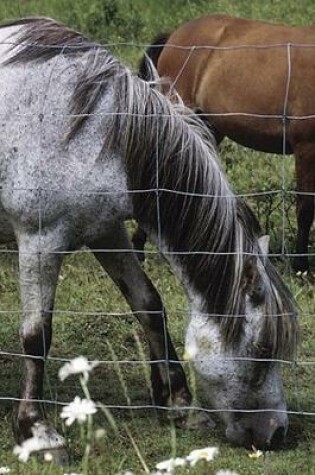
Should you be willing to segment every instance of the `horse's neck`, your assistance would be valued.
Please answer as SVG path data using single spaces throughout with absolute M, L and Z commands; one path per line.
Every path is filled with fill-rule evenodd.
M 159 248 L 164 255 L 166 259 L 169 263 L 174 273 L 183 285 L 185 292 L 189 305 L 189 309 L 190 317 L 194 318 L 198 316 L 206 315 L 206 311 L 210 306 L 210 302 L 207 301 L 207 295 L 203 295 L 197 290 L 196 285 L 193 279 L 192 279 L 189 267 L 183 265 L 183 261 L 175 254 L 168 252 L 164 243 L 160 243 Z

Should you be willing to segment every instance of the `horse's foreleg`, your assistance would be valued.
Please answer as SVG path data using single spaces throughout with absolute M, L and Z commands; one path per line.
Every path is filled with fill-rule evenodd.
M 315 208 L 314 204 L 315 200 L 315 144 L 306 145 L 304 144 L 295 149 L 296 167 L 297 192 L 302 193 L 297 195 L 296 202 L 297 224 L 298 228 L 297 232 L 296 251 L 297 254 L 304 254 L 304 256 L 298 256 L 294 258 L 293 265 L 295 270 L 303 272 L 309 270 L 308 249 L 310 230 L 314 220 L 314 214 Z
M 18 234 L 20 287 L 23 317 L 20 329 L 20 338 L 25 353 L 24 364 L 24 374 L 21 387 L 21 398 L 14 412 L 13 422 L 16 439 L 20 443 L 33 436 L 36 450 L 38 441 L 38 450 L 63 448 L 64 444 L 63 438 L 59 436 L 55 430 L 46 423 L 42 407 L 39 402 L 42 398 L 43 382 L 45 359 L 48 354 L 51 342 L 51 326 L 53 306 L 58 275 L 61 263 L 61 255 L 50 251 L 53 237 L 46 234 L 42 236 L 36 235 Z M 58 462 L 64 462 L 57 457 L 64 457 L 63 449 L 55 452 Z
M 176 352 L 167 329 L 165 311 L 159 295 L 152 283 L 142 269 L 135 255 L 128 251 L 131 247 L 126 231 L 123 226 L 118 225 L 109 238 L 93 243 L 92 248 L 97 249 L 126 249 L 127 252 L 104 253 L 95 251 L 95 255 L 102 266 L 120 289 L 135 315 L 143 327 L 150 350 L 151 368 L 151 375 L 153 395 L 156 403 L 162 405 L 169 405 L 184 406 L 188 405 L 191 399 L 183 369 L 178 360 Z

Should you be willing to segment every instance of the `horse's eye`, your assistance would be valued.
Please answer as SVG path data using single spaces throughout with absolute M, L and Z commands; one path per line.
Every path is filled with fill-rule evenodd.
M 254 342 L 253 344 L 255 349 L 254 350 L 256 359 L 257 358 L 268 359 L 270 358 L 272 354 L 272 350 L 271 346 L 260 344 L 262 343 Z

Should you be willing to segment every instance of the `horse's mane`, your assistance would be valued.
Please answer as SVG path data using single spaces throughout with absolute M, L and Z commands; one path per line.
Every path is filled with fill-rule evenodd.
M 295 324 L 295 306 L 291 295 L 267 259 L 261 255 L 257 240 L 259 229 L 256 219 L 243 201 L 234 195 L 218 163 L 215 142 L 211 132 L 196 115 L 178 100 L 177 104 L 172 103 L 160 92 L 158 83 L 147 83 L 133 75 L 129 69 L 119 63 L 105 48 L 90 42 L 81 35 L 49 19 L 26 19 L 10 24 L 23 26 L 17 34 L 17 42 L 9 63 L 47 60 L 58 54 L 80 54 L 88 52 L 85 66 L 75 86 L 69 111 L 75 116 L 71 123 L 68 140 L 72 138 L 95 107 L 101 94 L 114 82 L 113 103 L 115 108 L 111 117 L 111 126 L 106 129 L 104 147 L 111 147 L 121 152 L 125 158 L 130 190 L 132 191 L 135 217 L 144 228 L 155 235 L 158 243 L 180 263 L 183 270 L 182 280 L 187 280 L 197 295 L 204 297 L 205 305 L 203 311 L 220 320 L 226 344 L 230 345 L 239 341 L 243 327 L 244 315 L 244 293 L 242 289 L 243 270 L 247 255 L 257 254 L 266 288 L 265 317 L 261 338 L 264 349 L 268 347 L 270 356 L 279 356 L 294 348 L 296 331 Z
M 15 26 L 23 26 L 17 36 L 16 41 L 12 40 L 12 47 L 15 51 L 14 56 L 7 61 L 8 64 L 13 63 L 24 63 L 35 60 L 40 61 L 46 61 L 61 53 L 68 55 L 73 55 L 87 51 L 93 48 L 101 47 L 93 42 L 89 41 L 87 37 L 78 32 L 71 29 L 49 18 L 37 17 L 32 17 L 28 18 L 23 18 L 12 21 L 5 22 L 0 25 L 1 28 Z

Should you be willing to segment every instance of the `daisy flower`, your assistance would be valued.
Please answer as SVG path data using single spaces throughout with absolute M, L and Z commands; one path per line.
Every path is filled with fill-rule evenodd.
M 222 470 L 219 470 L 217 473 L 216 471 L 216 475 L 240 475 L 237 472 L 226 469 Z
M 97 410 L 95 403 L 91 400 L 87 399 L 82 399 L 77 395 L 72 402 L 68 405 L 63 408 L 61 412 L 60 417 L 65 420 L 65 424 L 70 427 L 76 420 L 80 424 L 84 423 L 89 415 L 96 414 Z
M 177 457 L 176 458 L 172 458 L 168 460 L 163 461 L 157 464 L 156 465 L 157 470 L 160 471 L 168 473 L 172 473 L 177 467 L 183 467 L 187 464 L 185 458 Z
M 206 462 L 212 461 L 215 456 L 219 454 L 219 449 L 215 447 L 205 447 L 207 448 L 193 450 L 186 458 L 192 467 L 195 466 L 198 461 L 203 460 L 208 461 Z
M 69 376 L 75 374 L 82 374 L 85 382 L 87 382 L 89 377 L 89 373 L 98 365 L 98 361 L 90 362 L 83 356 L 79 356 L 64 364 L 59 370 L 58 375 L 60 380 L 63 381 Z

